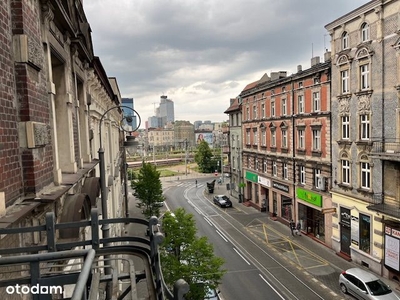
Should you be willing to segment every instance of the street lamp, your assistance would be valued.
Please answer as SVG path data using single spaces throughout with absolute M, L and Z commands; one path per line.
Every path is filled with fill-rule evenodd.
M 113 106 L 104 112 L 100 119 L 99 125 L 99 129 L 100 139 L 99 137 L 100 147 L 98 153 L 99 157 L 100 177 L 101 204 L 102 206 L 102 220 L 108 219 L 108 209 L 107 205 L 108 199 L 108 192 L 106 182 L 106 174 L 104 154 L 104 150 L 102 142 L 102 123 L 104 118 L 108 112 L 114 109 L 128 109 L 134 112 L 139 118 L 138 126 L 133 130 L 127 130 L 123 128 L 123 121 L 132 122 L 132 116 L 127 116 L 122 118 L 120 124 L 120 129 L 126 133 L 130 133 L 136 131 L 140 127 L 141 121 L 140 115 L 132 108 L 125 106 Z M 125 182 L 125 209 L 128 210 L 128 204 L 126 180 L 126 158 L 125 147 L 124 150 L 124 168 L 125 176 L 124 174 Z M 110 236 L 109 229 L 110 231 L 110 224 L 103 223 L 102 227 L 103 239 L 107 240 Z M 106 299 L 111 299 L 111 294 L 110 285 L 108 284 L 106 291 Z M 132 140 L 124 142 L 124 146 L 132 146 L 138 143 L 132 139 Z M 110 267 L 105 267 L 105 275 L 110 275 L 111 271 Z M 104 258 L 105 260 L 105 264 L 108 264 L 109 257 L 107 254 Z M 109 246 L 109 242 L 105 242 L 103 246 Z

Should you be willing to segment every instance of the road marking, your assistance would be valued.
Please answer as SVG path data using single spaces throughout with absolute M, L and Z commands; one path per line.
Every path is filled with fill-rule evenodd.
M 243 255 L 235 248 L 233 248 L 236 253 L 249 265 L 251 265 L 249 261 L 245 259 Z
M 274 290 L 277 295 L 280 295 L 278 296 L 282 299 L 285 299 L 267 280 L 261 275 L 263 274 L 259 274 L 260 278 L 267 284 L 268 284 L 271 289 Z
M 212 222 L 210 221 L 208 217 L 204 216 L 205 221 L 211 226 L 213 226 Z
M 221 236 L 221 238 L 226 242 L 228 242 L 227 238 L 222 234 L 223 233 L 218 230 L 215 231 Z

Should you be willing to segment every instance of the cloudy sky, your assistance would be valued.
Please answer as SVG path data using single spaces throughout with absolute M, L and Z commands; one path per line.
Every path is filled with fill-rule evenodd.
M 229 99 L 237 96 L 247 84 L 259 80 L 263 74 L 283 70 L 290 74 L 295 73 L 299 64 L 305 69 L 310 67 L 311 56 L 323 56 L 325 47 L 330 49 L 330 38 L 323 26 L 369 1 L 365 0 L 116 0 L 83 0 L 86 15 L 91 27 L 95 55 L 99 57 L 109 77 L 116 77 L 122 96 L 135 98 L 135 108 L 141 116 L 142 123 L 155 114 L 153 109 L 159 105 L 161 95 L 167 95 L 175 104 L 175 120 L 210 120 L 217 123 L 228 119 L 224 112 L 229 106 Z

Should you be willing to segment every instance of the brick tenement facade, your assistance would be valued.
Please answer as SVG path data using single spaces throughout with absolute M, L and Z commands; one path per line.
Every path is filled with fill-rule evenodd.
M 400 265 L 387 260 L 387 254 L 400 256 L 400 252 L 389 245 L 399 245 L 398 236 L 392 234 L 392 229 L 400 228 L 400 216 L 398 208 L 400 203 L 400 103 L 399 90 L 400 58 L 399 54 L 400 26 L 400 0 L 372 1 L 350 12 L 325 26 L 331 36 L 332 62 L 332 127 L 336 129 L 332 136 L 332 152 L 333 170 L 332 201 L 337 211 L 333 216 L 333 247 L 336 251 L 348 256 L 354 261 L 368 267 L 375 272 L 392 278 L 400 276 Z
M 257 82 L 248 85 L 240 94 L 242 100 L 243 162 L 243 175 L 246 184 L 244 198 L 257 207 L 265 209 L 269 213 L 278 217 L 281 221 L 288 222 L 292 219 L 300 223 L 303 230 L 319 239 L 329 246 L 331 245 L 331 215 L 322 213 L 324 209 L 331 207 L 331 200 L 328 190 L 331 175 L 330 124 L 330 61 L 320 63 L 318 57 L 312 59 L 312 67 L 303 71 L 299 65 L 298 73 L 286 77 L 286 72 L 272 73 L 270 77 L 266 74 Z M 329 54 L 325 55 L 330 58 Z

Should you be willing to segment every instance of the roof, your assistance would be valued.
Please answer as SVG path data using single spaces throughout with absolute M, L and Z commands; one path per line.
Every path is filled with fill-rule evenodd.
M 348 274 L 353 275 L 360 279 L 364 282 L 369 282 L 373 281 L 378 280 L 378 277 L 360 268 L 352 268 L 345 271 Z
M 239 102 L 239 98 L 233 98 L 235 99 L 231 99 L 231 103 L 230 107 L 226 110 L 225 109 L 224 113 L 229 114 L 229 113 L 234 111 L 238 111 L 240 110 L 240 106 L 241 104 Z

